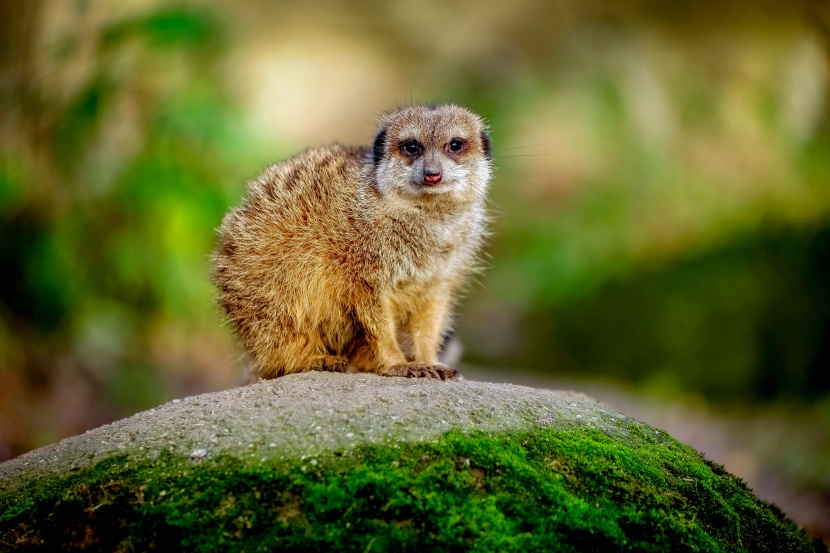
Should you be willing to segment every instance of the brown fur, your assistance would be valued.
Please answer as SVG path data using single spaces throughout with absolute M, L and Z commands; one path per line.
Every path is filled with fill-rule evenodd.
M 406 107 L 383 115 L 374 147 L 353 148 L 337 145 L 310 150 L 270 168 L 249 186 L 244 205 L 228 213 L 219 229 L 220 241 L 213 258 L 213 280 L 220 291 L 219 300 L 252 358 L 254 376 L 268 378 L 309 370 L 357 370 L 392 376 L 454 378 L 458 372 L 439 363 L 438 352 L 444 332 L 449 328 L 454 300 L 475 264 L 485 231 L 486 217 L 483 205 L 490 175 L 489 146 L 481 118 L 456 105 Z M 402 144 L 415 139 L 422 149 L 415 155 L 408 154 Z

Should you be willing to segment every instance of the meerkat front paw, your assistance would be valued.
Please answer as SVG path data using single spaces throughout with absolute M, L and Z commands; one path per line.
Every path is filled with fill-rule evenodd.
M 337 372 L 347 372 L 349 364 L 348 360 L 344 357 L 340 356 L 325 355 L 327 356 L 312 357 L 309 361 L 309 370 L 314 371 Z
M 384 370 L 379 373 L 386 376 L 395 376 L 411 378 L 424 378 L 444 380 L 462 380 L 460 373 L 456 370 L 441 364 L 426 364 L 412 362 L 404 364 L 395 365 Z

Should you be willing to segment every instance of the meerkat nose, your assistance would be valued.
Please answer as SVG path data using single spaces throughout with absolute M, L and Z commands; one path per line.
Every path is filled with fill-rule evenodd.
M 424 172 L 424 176 L 423 178 L 424 182 L 431 185 L 440 183 L 442 179 L 441 171 L 432 169 L 426 169 Z

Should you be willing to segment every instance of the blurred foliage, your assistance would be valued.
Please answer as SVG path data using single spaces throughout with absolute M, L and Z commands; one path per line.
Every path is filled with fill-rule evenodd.
M 346 131 L 399 100 L 456 101 L 480 110 L 490 121 L 497 167 L 491 205 L 495 220 L 488 269 L 463 305 L 459 320 L 468 360 L 481 364 L 522 366 L 555 375 L 574 374 L 658 389 L 698 392 L 722 401 L 826 401 L 830 388 L 830 80 L 830 20 L 822 2 L 772 3 L 567 2 L 448 6 L 403 10 L 395 3 L 233 3 L 194 4 L 19 1 L 0 0 L 0 102 L 0 459 L 179 395 L 234 385 L 239 364 L 231 335 L 214 308 L 208 273 L 214 233 L 225 211 L 240 200 L 244 182 L 271 161 L 306 147 L 309 132 L 318 143 L 345 136 L 365 141 L 371 132 Z
M 700 31 L 693 17 L 686 26 L 672 15 L 636 35 L 615 21 L 592 39 L 615 45 L 615 50 L 576 47 L 567 68 L 511 85 L 516 104 L 495 101 L 490 105 L 500 174 L 493 191 L 496 225 L 491 251 L 493 265 L 483 277 L 485 291 L 472 294 L 460 324 L 471 362 L 519 367 L 549 374 L 609 379 L 665 392 L 698 392 L 720 401 L 816 400 L 830 393 L 830 99 L 827 71 L 830 48 L 826 11 L 806 3 L 801 27 L 789 28 L 783 13 L 780 26 L 744 5 L 729 36 L 753 36 L 748 45 L 735 37 L 728 51 L 712 51 L 726 41 Z M 693 44 L 654 37 L 678 26 L 699 40 Z
M 548 309 L 536 307 L 526 316 L 526 347 L 519 352 L 527 366 L 537 365 L 539 359 L 549 359 L 548 365 L 563 372 L 606 377 L 680 391 L 697 389 L 711 398 L 726 400 L 737 398 L 818 398 L 830 391 L 830 342 L 827 335 L 830 328 L 830 226 L 816 228 L 763 230 L 753 234 L 735 237 L 730 243 L 702 253 L 694 253 L 662 266 L 643 266 L 634 273 L 607 283 L 587 298 L 559 303 Z
M 76 432 L 107 419 L 152 406 L 185 391 L 214 388 L 197 353 L 227 352 L 210 345 L 224 334 L 206 277 L 214 229 L 239 191 L 233 180 L 245 180 L 237 164 L 246 157 L 231 147 L 238 139 L 232 106 L 219 84 L 211 59 L 223 50 L 223 25 L 212 13 L 176 8 L 116 21 L 91 34 L 73 33 L 57 41 L 49 56 L 86 73 L 72 89 L 55 91 L 51 87 L 58 83 L 36 78 L 35 56 L 19 60 L 17 87 L 4 91 L 3 149 L 0 153 L 0 266 L 0 379 L 5 383 L 0 413 L 18 422 L 10 432 L 14 449 L 31 445 L 33 428 L 44 418 L 70 419 L 56 433 Z M 56 410 L 67 408 L 66 401 L 54 401 L 61 392 L 72 397 L 69 417 Z M 99 408 L 85 409 L 84 402 L 93 400 Z M 188 387 L 195 374 L 203 383 Z M 58 436 L 37 436 L 50 442 Z M 70 381 L 72 391 L 60 389 Z

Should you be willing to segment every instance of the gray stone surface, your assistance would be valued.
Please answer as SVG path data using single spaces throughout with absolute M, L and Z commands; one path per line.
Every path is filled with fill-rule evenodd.
M 514 385 L 464 381 L 454 382 L 382 377 L 365 374 L 340 374 L 315 372 L 292 375 L 231 390 L 175 400 L 164 405 L 37 450 L 0 464 L 0 493 L 10 493 L 32 480 L 81 469 L 113 455 L 128 454 L 126 460 L 154 458 L 165 450 L 190 458 L 194 462 L 220 454 L 263 461 L 276 457 L 312 457 L 325 451 L 344 450 L 363 444 L 387 444 L 433 440 L 452 428 L 490 432 L 518 430 L 541 426 L 589 426 L 620 434 L 629 424 L 640 424 L 581 394 L 543 390 Z

